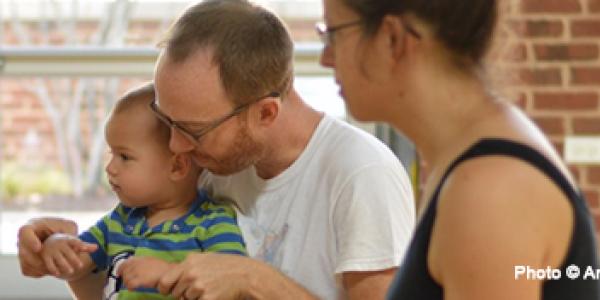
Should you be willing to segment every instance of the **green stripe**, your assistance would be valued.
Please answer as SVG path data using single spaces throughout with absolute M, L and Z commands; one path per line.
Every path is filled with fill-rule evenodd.
M 137 236 L 139 233 L 140 237 L 143 233 L 141 231 L 141 227 L 142 227 L 144 223 L 144 219 L 142 217 L 136 224 L 133 231 Z M 150 228 L 149 230 L 151 230 Z
M 111 243 L 108 248 L 107 254 L 110 256 L 114 256 L 122 252 L 129 251 L 127 252 L 132 252 L 136 249 L 130 245 L 124 245 L 113 243 Z
M 194 225 L 198 225 L 201 223 L 206 220 L 210 220 L 221 217 L 227 217 L 231 218 L 235 220 L 237 215 L 224 212 L 214 212 L 208 215 L 203 215 L 203 216 L 199 218 L 193 215 L 190 215 L 185 221 L 186 224 L 196 226 Z
M 227 242 L 223 243 L 219 243 L 214 245 L 204 250 L 207 252 L 231 251 L 233 250 L 238 251 L 242 253 L 246 253 L 246 251 L 243 245 L 239 243 L 233 242 Z
M 165 296 L 160 294 L 146 293 L 131 291 L 125 290 L 121 290 L 119 293 L 118 299 L 121 300 L 139 300 L 137 299 L 146 300 L 174 300 L 176 299 L 170 296 Z
M 171 220 L 164 222 L 161 230 L 162 233 L 168 233 L 173 223 L 173 221 Z
M 241 236 L 241 233 L 239 227 L 232 224 L 223 223 L 221 224 L 216 224 L 207 229 L 204 236 L 201 236 L 201 240 L 205 240 L 212 237 L 222 234 L 227 233 L 231 233 L 236 234 Z
M 119 216 L 122 220 L 126 219 L 126 214 L 125 214 L 123 206 L 120 203 L 116 208 L 115 210 Z
M 107 226 L 109 232 L 116 233 L 123 233 L 124 231 L 123 227 L 120 223 L 120 222 L 110 219 L 106 219 L 105 222 L 105 223 Z
M 103 232 L 97 227 L 96 226 L 92 227 L 88 230 L 92 235 L 97 240 L 99 245 L 102 249 L 105 253 L 106 252 L 105 245 L 106 245 L 104 236 Z
M 187 240 L 196 236 L 194 232 L 198 229 L 194 228 L 194 231 L 187 233 L 154 233 L 143 238 L 146 240 L 158 241 L 162 241 L 181 242 Z

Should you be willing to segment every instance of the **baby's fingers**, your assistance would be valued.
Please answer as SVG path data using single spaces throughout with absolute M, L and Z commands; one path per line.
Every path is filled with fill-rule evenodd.
M 46 267 L 50 274 L 51 274 L 54 276 L 59 276 L 60 274 L 52 256 L 46 253 L 42 253 L 42 258 Z
M 71 266 L 78 269 L 79 268 L 83 267 L 83 263 L 80 258 L 78 254 L 74 249 L 75 248 L 66 248 L 61 250 L 64 256 L 70 265 Z
M 59 255 L 55 255 L 54 258 L 54 262 L 58 268 L 60 273 L 63 275 L 68 275 L 72 274 L 74 269 L 65 257 L 64 251 L 63 253 L 62 251 Z
M 78 240 L 72 240 L 74 241 L 70 241 L 70 243 L 75 250 L 79 252 L 84 252 L 91 253 L 96 251 L 98 247 L 96 244 L 89 243 Z
M 129 275 L 131 275 L 132 271 L 131 272 L 132 264 L 133 260 L 130 258 L 121 263 L 118 267 L 116 271 L 117 276 L 120 277 L 125 277 Z

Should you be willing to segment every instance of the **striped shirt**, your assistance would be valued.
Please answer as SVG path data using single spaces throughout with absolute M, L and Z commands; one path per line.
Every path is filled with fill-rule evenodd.
M 90 255 L 99 271 L 107 270 L 108 280 L 105 290 L 105 299 L 172 299 L 161 295 L 154 289 L 148 289 L 144 288 L 129 292 L 123 285 L 120 279 L 116 277 L 117 264 L 130 256 L 149 256 L 169 262 L 180 262 L 191 252 L 215 252 L 246 255 L 246 249 L 240 230 L 237 225 L 235 211 L 229 206 L 216 203 L 207 196 L 206 192 L 200 190 L 188 213 L 180 217 L 149 228 L 145 218 L 145 208 L 130 208 L 120 204 L 88 230 L 82 233 L 79 237 L 85 242 L 97 244 L 99 249 Z

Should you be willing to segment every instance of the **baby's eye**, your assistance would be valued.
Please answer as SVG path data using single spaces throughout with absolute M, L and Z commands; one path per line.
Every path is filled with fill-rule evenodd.
M 123 161 L 127 161 L 131 159 L 131 157 L 126 154 L 120 154 L 120 157 Z

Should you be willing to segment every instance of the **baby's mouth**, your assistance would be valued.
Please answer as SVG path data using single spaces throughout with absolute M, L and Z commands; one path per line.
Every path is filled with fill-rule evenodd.
M 114 191 L 116 191 L 120 190 L 120 186 L 116 184 L 112 181 L 109 180 L 109 183 L 111 187 Z

